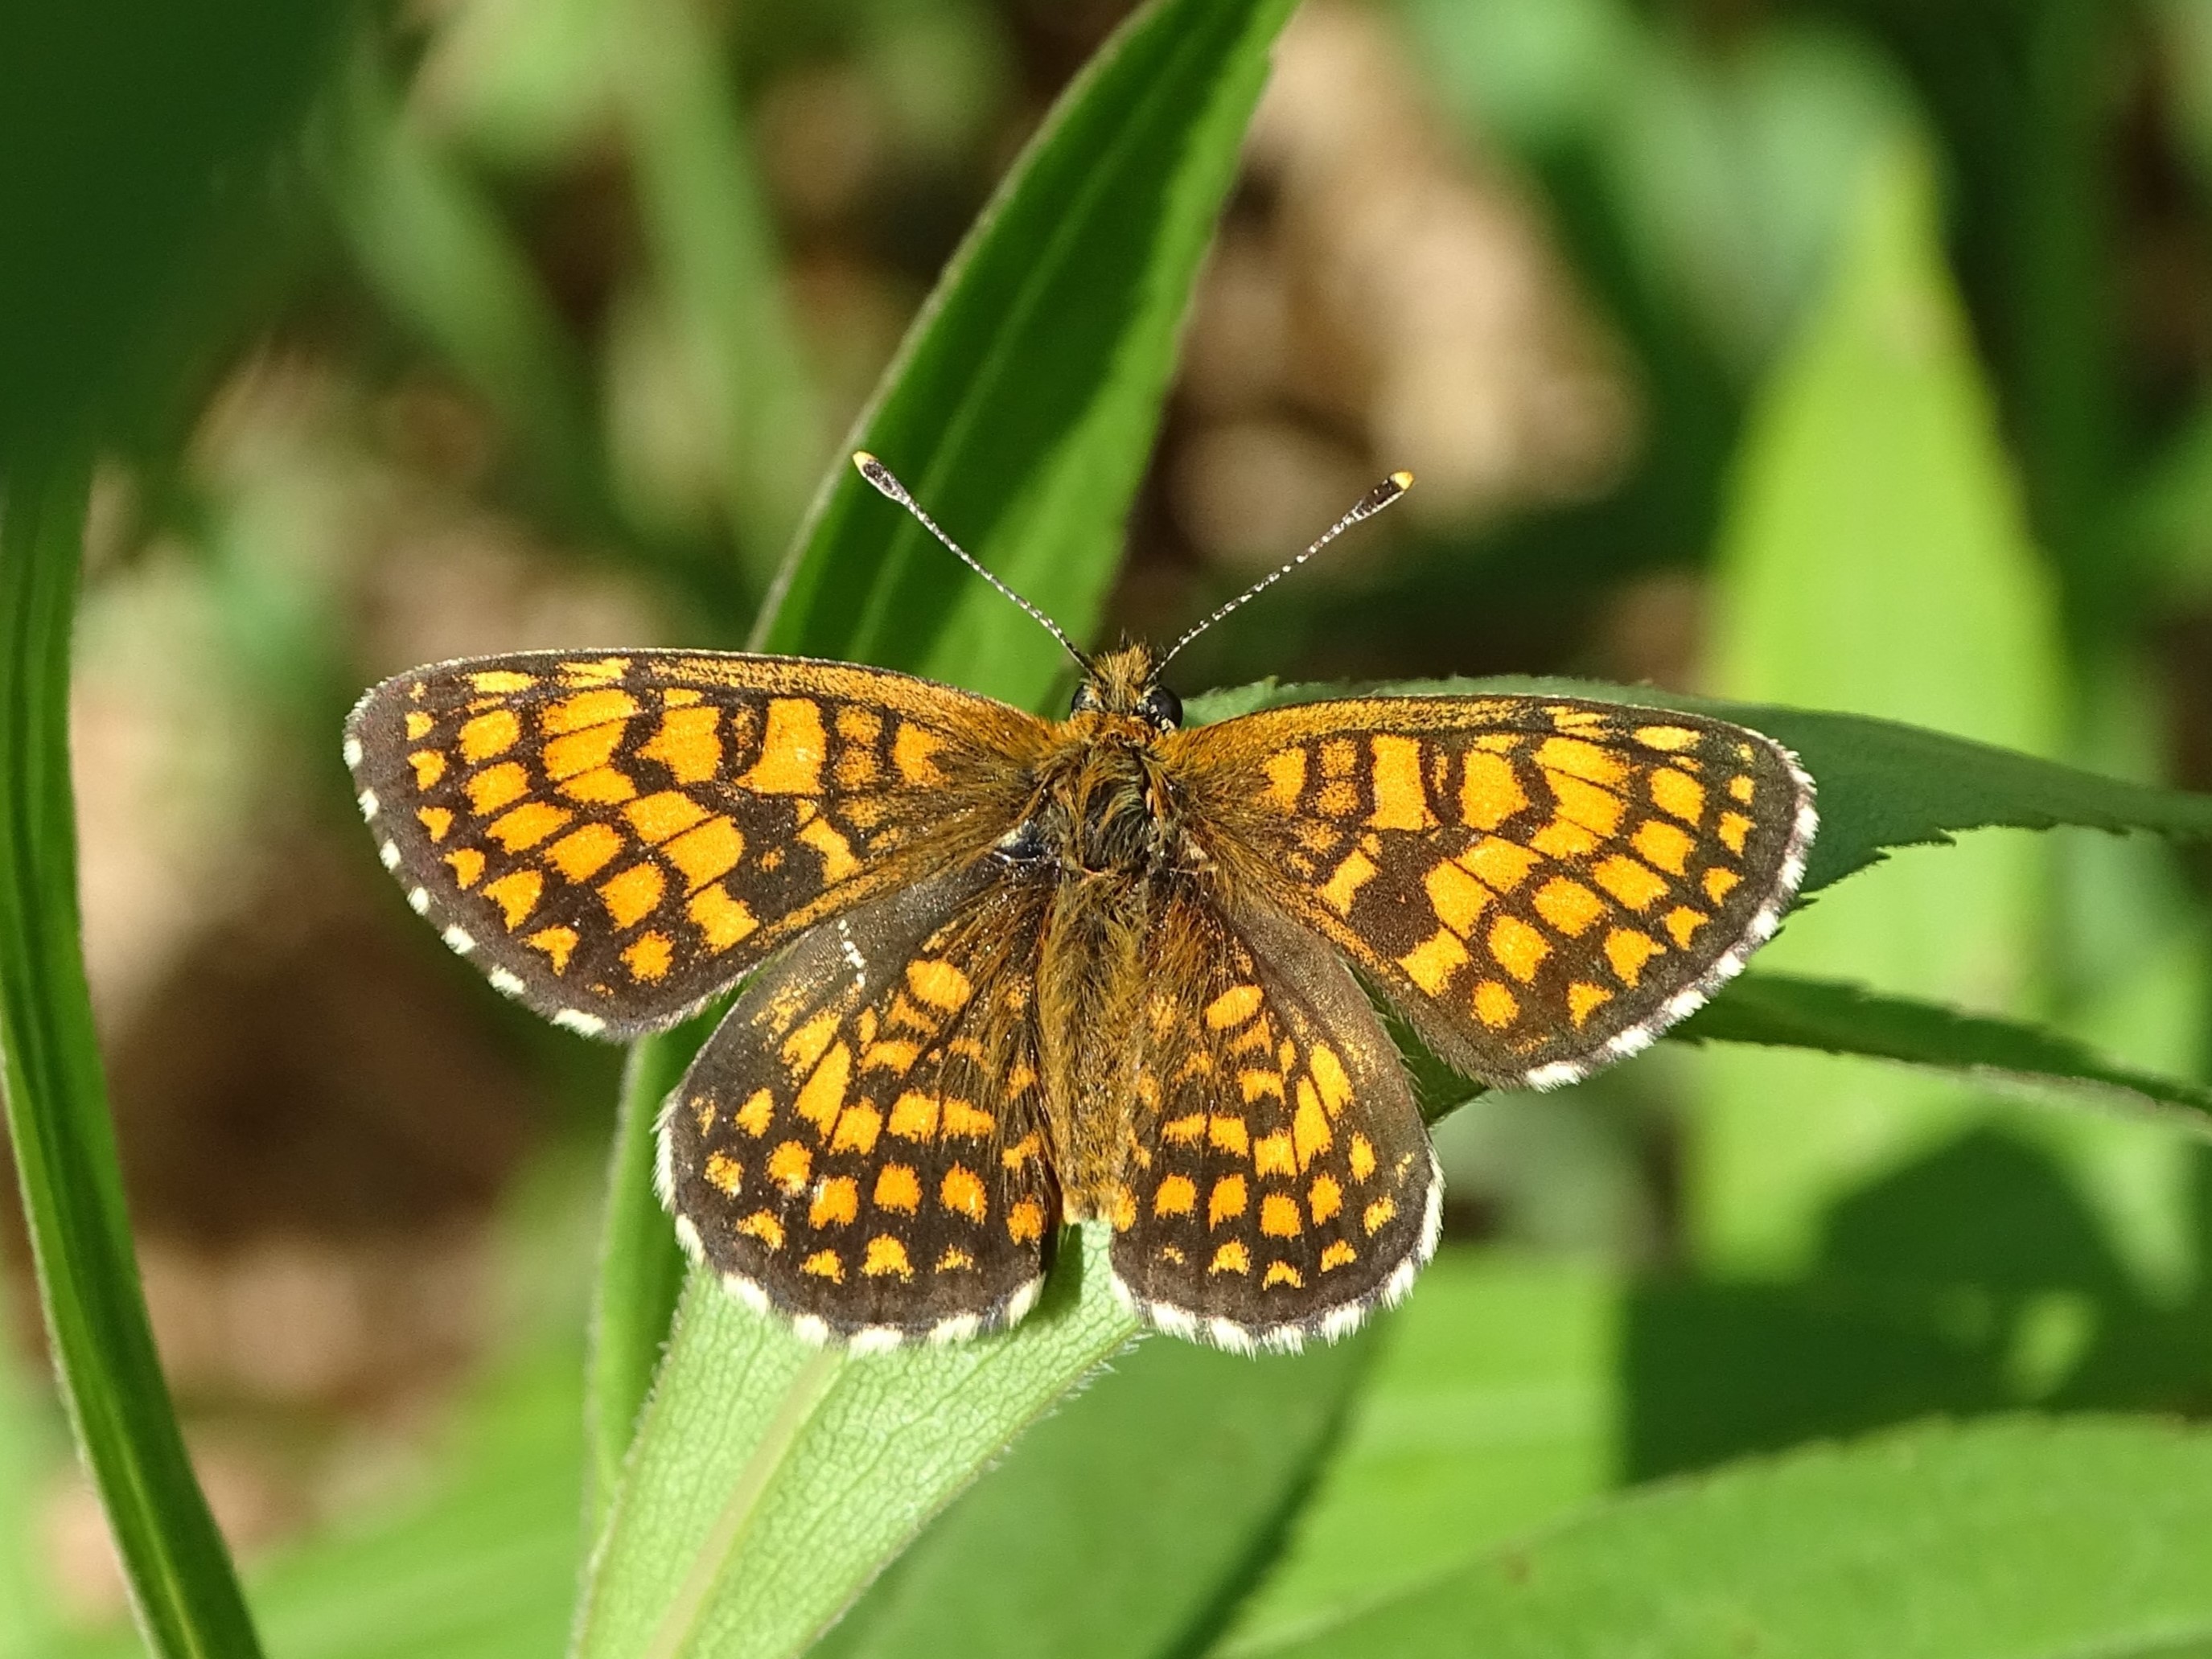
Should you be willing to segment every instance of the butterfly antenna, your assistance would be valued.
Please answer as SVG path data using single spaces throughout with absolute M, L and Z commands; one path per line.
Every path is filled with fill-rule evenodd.
M 1160 659 L 1161 668 L 1200 635 L 1310 559 L 1349 528 L 1382 511 L 1408 491 L 1415 481 L 1411 471 L 1398 471 L 1376 485 L 1304 550 L 1211 613 L 1178 639 Z
M 866 452 L 856 452 L 852 459 L 862 477 L 881 494 L 903 507 L 933 537 L 991 586 L 1047 629 L 1086 672 L 1091 668 L 1091 660 L 1053 619 L 989 571 L 946 534 L 921 507 L 900 481 L 876 457 Z

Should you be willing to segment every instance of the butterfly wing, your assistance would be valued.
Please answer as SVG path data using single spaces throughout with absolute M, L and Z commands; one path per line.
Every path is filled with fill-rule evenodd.
M 1038 1294 L 1061 1213 L 1046 1147 L 1032 1004 L 1038 944 L 1049 896 L 1042 881 L 988 859 L 884 897 L 817 929 L 757 975 L 669 1100 L 660 1125 L 659 1184 L 687 1246 L 746 1301 L 779 1311 L 816 1340 L 835 1334 L 863 1347 L 960 1337 L 1018 1321 Z
M 1796 888 L 1816 823 L 1810 781 L 1781 746 L 1748 729 L 1699 716 L 1568 699 L 1410 697 L 1346 700 L 1270 710 L 1176 734 L 1167 753 L 1190 781 L 1189 823 L 1229 873 L 1335 944 L 1381 988 L 1439 1054 L 1468 1075 L 1496 1085 L 1554 1086 L 1642 1048 L 1706 1000 L 1774 930 Z
M 1021 810 L 1021 765 L 1047 728 L 1011 707 L 908 677 L 843 665 L 728 654 L 642 652 L 605 657 L 537 653 L 453 662 L 397 676 L 367 694 L 347 722 L 345 753 L 385 861 L 453 947 L 478 961 L 498 988 L 561 1023 L 589 1034 L 625 1038 L 673 1023 L 815 922 L 988 847 Z
M 1397 1053 L 1347 967 L 1315 933 L 1258 906 L 1231 915 L 1189 886 L 1171 896 L 1147 946 L 1146 1012 L 1134 1146 L 1115 1215 L 1111 1260 L 1116 1284 L 1154 1325 L 1230 1348 L 1294 1347 L 1308 1334 L 1339 1336 L 1406 1291 L 1437 1243 L 1442 1191 L 1427 1137 Z

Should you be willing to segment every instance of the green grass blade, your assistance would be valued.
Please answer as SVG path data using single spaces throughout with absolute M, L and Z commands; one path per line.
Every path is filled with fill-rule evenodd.
M 1274 1659 L 1459 1658 L 1477 1641 L 1486 1659 L 1788 1654 L 1797 1659 L 2051 1659 L 2052 1656 L 2171 1656 L 2212 1642 L 2212 1557 L 2201 1546 L 2212 1516 L 2212 1433 L 2142 1420 L 2071 1418 L 1924 1428 L 1841 1448 L 1827 1447 L 1640 1491 L 1529 1541 L 1486 1553 L 1380 1607 L 1352 1613 L 1310 1638 L 1253 1650 Z
M 0 483 L 0 1036 L 7 1116 L 54 1358 L 81 1450 L 100 1493 L 146 1638 L 160 1654 L 227 1659 L 259 1650 L 229 1559 L 189 1463 L 154 1346 L 131 1239 L 80 947 L 68 726 L 70 648 L 88 484 L 82 466 L 41 472 L 20 461 Z

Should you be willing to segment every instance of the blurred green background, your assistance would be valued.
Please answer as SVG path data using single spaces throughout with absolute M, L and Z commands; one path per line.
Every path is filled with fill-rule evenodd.
M 529 647 L 741 642 L 812 490 L 949 253 L 1049 102 L 1127 9 L 1115 0 L 434 0 L 399 11 L 243 3 L 170 42 L 150 7 L 0 23 L 0 104 L 67 165 L 9 170 L 10 361 L 0 363 L 0 435 L 90 428 L 100 436 L 74 719 L 88 957 L 152 1313 L 197 1462 L 278 1652 L 348 1652 L 367 1620 L 400 1652 L 550 1651 L 564 1629 L 579 1522 L 578 1358 L 617 1053 L 569 1039 L 498 1000 L 404 910 L 351 813 L 335 734 L 360 687 L 422 660 Z M 1205 638 L 1178 665 L 1183 692 L 1256 680 L 1556 672 L 1893 716 L 2130 777 L 2212 788 L 2212 8 L 2197 0 L 1628 4 L 1628 0 L 1310 0 L 1288 29 L 1194 308 L 1109 627 L 1168 636 L 1299 545 L 1389 469 L 1419 474 L 1409 501 Z M 1362 1504 L 1428 1516 L 1442 1561 L 1626 1482 L 1939 1412 L 2212 1409 L 2212 1158 L 2165 1125 L 2073 1116 L 1878 1065 L 1794 1053 L 1669 1048 L 1562 1095 L 1478 1099 L 1438 1129 L 1450 1196 L 1447 1252 L 1389 1339 L 1311 1521 L 1225 1642 L 1265 1647 L 1351 1583 L 1411 1582 L 1431 1563 L 1372 1557 Z M 2150 1068 L 2208 1076 L 2208 866 L 2150 843 L 1986 830 L 1958 848 L 1908 850 L 1797 916 L 1765 962 L 2053 1024 Z M 122 1618 L 122 1586 L 46 1382 L 27 1255 L 10 1221 L 0 1407 L 0 1656 L 99 1645 Z M 100 193 L 223 207 L 215 239 L 73 212 Z M 112 97 L 94 109 L 40 101 L 46 53 L 109 53 Z M 114 174 L 135 120 L 184 132 L 168 175 Z M 168 297 L 137 333 L 86 325 L 158 273 Z

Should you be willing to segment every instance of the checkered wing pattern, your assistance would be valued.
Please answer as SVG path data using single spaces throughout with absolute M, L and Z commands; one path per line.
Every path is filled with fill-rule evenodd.
M 476 959 L 501 989 L 587 1035 L 628 1037 L 673 1023 L 812 924 L 972 854 L 1009 829 L 1020 808 L 1022 758 L 1044 739 L 1044 725 L 1003 704 L 887 672 L 795 659 L 694 653 L 634 653 L 605 657 L 539 653 L 455 662 L 397 676 L 368 693 L 348 721 L 345 752 L 385 861 L 453 947 Z
M 1048 887 L 984 857 L 967 868 L 886 897 L 817 929 L 755 977 L 671 1098 L 661 1122 L 659 1182 L 687 1247 L 744 1299 L 789 1317 L 809 1336 L 840 1335 L 862 1349 L 920 1339 L 951 1340 L 1018 1321 L 1040 1289 L 1061 1210 L 1047 1152 L 1032 998 Z
M 1225 866 L 1350 955 L 1442 1055 L 1472 1077 L 1501 1086 L 1560 1085 L 1643 1047 L 1707 998 L 1775 928 L 1797 884 L 1815 823 L 1810 782 L 1784 749 L 1744 727 L 1687 714 L 1561 698 L 1405 698 L 1346 700 L 1267 711 L 1175 735 L 1162 746 L 1197 779 L 1190 820 Z
M 1292 1347 L 1310 1334 L 1334 1337 L 1353 1328 L 1370 1309 L 1401 1297 L 1436 1245 L 1441 1191 L 1426 1134 L 1395 1050 L 1345 963 L 1310 932 L 1260 908 L 1233 920 L 1206 899 L 1188 891 L 1171 901 L 1148 947 L 1143 1058 L 1136 1079 L 1136 1143 L 1115 1212 L 1112 1264 L 1117 1283 L 1155 1325 L 1231 1348 Z

